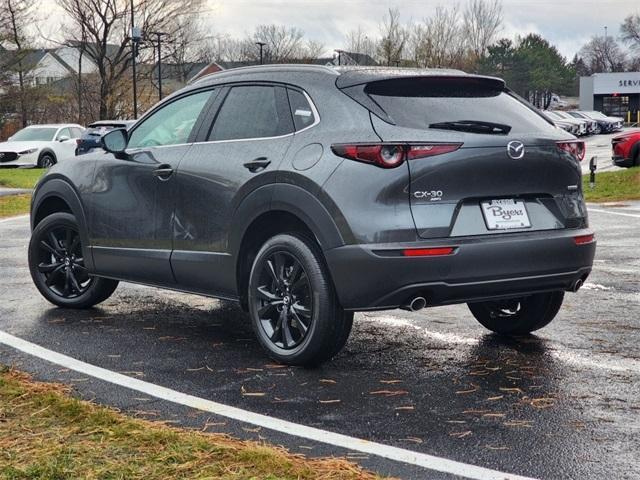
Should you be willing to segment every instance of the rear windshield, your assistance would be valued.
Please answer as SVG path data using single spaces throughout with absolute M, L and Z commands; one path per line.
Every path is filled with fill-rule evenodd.
M 364 90 L 391 118 L 398 126 L 420 129 L 434 128 L 433 124 L 467 121 L 476 122 L 487 122 L 509 126 L 511 132 L 525 133 L 553 129 L 551 125 L 535 112 L 513 96 L 493 84 L 480 79 L 468 78 L 411 78 L 389 80 L 369 83 Z

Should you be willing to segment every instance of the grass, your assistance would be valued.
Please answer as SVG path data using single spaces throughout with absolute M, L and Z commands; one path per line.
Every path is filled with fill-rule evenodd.
M 32 189 L 46 170 L 37 168 L 29 169 L 18 169 L 2 168 L 0 171 L 0 186 L 4 187 Z
M 309 459 L 263 443 L 237 440 L 222 434 L 204 433 L 193 430 L 180 429 L 159 423 L 127 417 L 113 410 L 70 397 L 68 388 L 61 385 L 36 382 L 24 374 L 4 368 L 0 374 L 0 478 L 13 480 L 112 479 L 201 479 L 210 478 L 230 480 L 235 479 L 301 480 L 312 479 L 373 479 L 378 478 L 346 460 L 333 458 Z
M 13 195 L 0 197 L 0 218 L 9 217 L 29 213 L 31 196 L 32 195 Z
M 589 185 L 589 175 L 583 176 L 583 188 L 587 202 L 606 202 L 630 200 L 640 200 L 640 167 L 635 167 L 610 172 L 596 173 L 595 189 L 591 189 Z

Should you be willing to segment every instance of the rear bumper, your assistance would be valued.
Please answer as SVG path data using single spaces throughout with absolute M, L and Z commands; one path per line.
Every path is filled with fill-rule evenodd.
M 342 305 L 349 310 L 379 310 L 397 308 L 417 296 L 425 297 L 428 306 L 433 306 L 511 297 L 538 292 L 558 290 L 570 290 L 577 280 L 584 280 L 590 274 L 596 247 L 595 242 L 582 245 L 575 245 L 573 237 L 593 233 L 589 230 L 559 230 L 521 234 L 446 239 L 408 244 L 349 245 L 325 251 L 325 255 Z M 411 247 L 455 246 L 458 250 L 452 255 L 434 257 L 385 256 L 389 253 Z
M 616 166 L 621 167 L 628 168 L 633 166 L 633 162 L 632 159 L 614 155 L 612 158 L 612 163 Z

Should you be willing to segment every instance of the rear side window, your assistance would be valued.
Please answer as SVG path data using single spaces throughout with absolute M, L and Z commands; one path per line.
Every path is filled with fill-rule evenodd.
M 418 129 L 428 129 L 431 124 L 464 121 L 487 122 L 508 125 L 512 133 L 535 132 L 554 128 L 530 108 L 500 88 L 481 79 L 467 78 L 440 78 L 426 77 L 389 80 L 369 83 L 364 90 L 391 118 L 399 126 Z
M 287 89 L 291 111 L 294 122 L 295 130 L 298 131 L 314 124 L 316 120 L 313 109 L 310 104 L 306 96 L 302 92 L 295 90 Z
M 286 106 L 286 99 L 282 102 L 283 88 L 268 86 L 236 86 L 230 90 L 217 116 L 208 140 L 215 141 L 241 139 L 273 137 L 291 133 L 292 129 L 291 122 L 291 116 Z

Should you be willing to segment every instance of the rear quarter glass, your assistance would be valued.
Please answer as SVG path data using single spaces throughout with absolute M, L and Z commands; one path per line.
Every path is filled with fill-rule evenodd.
M 365 92 L 385 111 L 396 125 L 416 129 L 428 129 L 432 123 L 455 122 L 465 120 L 497 123 L 511 126 L 511 133 L 549 132 L 554 130 L 553 126 L 525 104 L 503 89 L 496 86 L 494 82 L 490 82 L 480 78 L 443 78 L 424 77 L 387 80 L 369 83 L 365 88 Z

